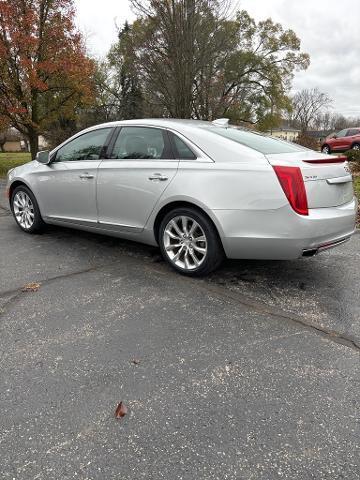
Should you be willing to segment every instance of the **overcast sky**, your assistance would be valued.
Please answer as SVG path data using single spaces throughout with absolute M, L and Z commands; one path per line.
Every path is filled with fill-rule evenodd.
M 317 87 L 334 99 L 333 109 L 345 115 L 360 117 L 360 0 L 304 0 L 300 1 L 290 0 L 240 0 L 239 7 L 248 11 L 257 21 L 270 17 L 275 21 L 280 22 L 284 27 L 293 29 L 302 40 L 302 50 L 310 54 L 312 64 L 307 71 L 296 73 L 293 85 L 294 90 Z M 134 18 L 127 0 L 75 0 L 77 7 L 77 23 L 86 36 L 89 50 L 92 54 L 99 56 L 105 55 L 111 45 L 116 39 L 116 25 L 122 25 L 126 19 L 130 21 Z

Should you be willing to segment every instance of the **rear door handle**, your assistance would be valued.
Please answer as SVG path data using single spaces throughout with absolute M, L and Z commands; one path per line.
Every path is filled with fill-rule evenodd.
M 168 177 L 164 176 L 160 173 L 155 173 L 147 178 L 152 181 L 167 181 L 168 179 Z
M 78 176 L 82 179 L 93 179 L 94 177 L 94 175 L 86 173 L 82 174 L 81 174 Z

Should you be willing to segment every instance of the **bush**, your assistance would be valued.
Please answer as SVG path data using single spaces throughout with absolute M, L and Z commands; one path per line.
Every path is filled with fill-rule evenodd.
M 360 164 L 360 150 L 348 150 L 345 154 L 349 162 L 355 162 Z
M 300 145 L 313 150 L 317 150 L 319 149 L 319 145 L 317 140 L 315 138 L 308 136 L 304 134 L 300 134 L 294 142 Z

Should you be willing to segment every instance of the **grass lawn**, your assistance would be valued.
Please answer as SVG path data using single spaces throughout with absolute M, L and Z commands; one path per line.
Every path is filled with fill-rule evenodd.
M 10 169 L 28 162 L 32 159 L 30 153 L 24 152 L 8 153 L 0 153 L 0 177 L 5 177 L 7 173 Z

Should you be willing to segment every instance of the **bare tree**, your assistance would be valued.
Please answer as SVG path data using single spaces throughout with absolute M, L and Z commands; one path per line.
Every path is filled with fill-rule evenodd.
M 305 89 L 295 94 L 292 100 L 293 108 L 293 118 L 298 122 L 303 134 L 309 129 L 316 120 L 321 111 L 330 107 L 332 103 L 332 101 L 326 93 L 321 92 L 316 88 L 312 89 Z
M 306 69 L 309 64 L 308 54 L 300 52 L 300 40 L 292 30 L 285 30 L 280 24 L 276 24 L 270 19 L 257 23 L 244 11 L 237 11 L 234 17 L 233 2 L 228 0 L 130 0 L 137 17 L 131 28 L 127 41 L 132 43 L 132 58 L 130 63 L 134 65 L 143 91 L 147 109 L 154 115 L 168 115 L 172 117 L 210 119 L 226 116 L 236 122 L 245 121 L 256 123 L 267 117 L 274 117 L 273 113 L 288 107 L 288 92 L 294 70 Z M 261 127 L 266 128 L 264 121 Z

